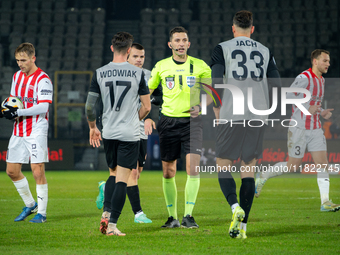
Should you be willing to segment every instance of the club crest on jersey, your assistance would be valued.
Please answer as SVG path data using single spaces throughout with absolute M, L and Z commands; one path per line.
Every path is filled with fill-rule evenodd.
M 190 88 L 194 86 L 196 81 L 195 76 L 187 76 L 187 84 Z
M 175 82 L 174 77 L 167 77 L 165 78 L 166 82 L 166 85 L 168 89 L 172 90 L 174 88 L 175 84 Z

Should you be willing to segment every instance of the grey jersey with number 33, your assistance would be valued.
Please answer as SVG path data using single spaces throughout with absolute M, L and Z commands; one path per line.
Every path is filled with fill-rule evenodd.
M 143 70 L 126 62 L 120 63 L 110 63 L 96 70 L 91 83 L 90 92 L 92 92 L 100 94 L 103 102 L 103 117 L 102 115 L 103 130 L 102 134 L 104 139 L 111 139 L 123 141 L 138 141 L 140 138 L 140 132 L 139 127 L 140 123 L 138 113 L 139 99 L 139 95 L 145 95 L 150 93 L 146 85 Z
M 222 48 L 225 61 L 225 71 L 224 84 L 231 84 L 236 86 L 243 92 L 244 98 L 244 115 L 233 115 L 233 100 L 235 100 L 229 89 L 225 89 L 223 97 L 222 106 L 220 114 L 220 118 L 231 120 L 241 120 L 260 119 L 264 120 L 268 118 L 268 115 L 260 116 L 252 113 L 248 107 L 248 88 L 252 88 L 253 105 L 256 110 L 265 110 L 269 109 L 269 96 L 267 80 L 267 71 L 270 60 L 270 53 L 269 49 L 260 43 L 247 37 L 240 36 L 230 40 L 223 42 L 219 44 Z

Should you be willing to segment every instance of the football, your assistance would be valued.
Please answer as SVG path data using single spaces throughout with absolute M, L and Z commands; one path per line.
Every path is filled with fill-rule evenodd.
M 20 109 L 24 109 L 24 106 L 22 102 L 19 98 L 15 97 L 7 97 L 1 104 L 1 111 L 4 111 L 8 110 L 7 106 L 9 106 Z

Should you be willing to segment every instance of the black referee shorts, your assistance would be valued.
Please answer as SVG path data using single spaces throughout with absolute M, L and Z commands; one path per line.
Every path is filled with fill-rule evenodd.
M 216 141 L 216 157 L 224 159 L 236 160 L 240 157 L 245 163 L 249 162 L 255 158 L 258 159 L 262 154 L 262 147 L 264 134 L 266 126 L 258 127 L 250 127 L 246 125 L 245 127 L 241 124 L 235 124 L 235 122 L 231 128 L 229 123 L 225 124 L 221 124 L 216 127 L 216 134 L 217 132 Z
M 105 139 L 103 138 L 104 149 L 106 154 L 106 160 L 109 168 L 110 168 L 114 169 L 117 165 L 125 168 L 134 169 L 137 167 L 137 163 L 139 152 L 140 141 L 132 142 L 121 141 L 117 140 Z
M 172 161 L 180 158 L 181 154 L 181 145 L 183 145 L 184 150 L 185 154 L 193 153 L 201 155 L 202 143 L 202 130 L 201 115 L 195 118 L 185 117 L 169 117 L 162 114 L 157 126 L 157 129 L 159 133 L 160 144 L 161 160 L 164 161 Z

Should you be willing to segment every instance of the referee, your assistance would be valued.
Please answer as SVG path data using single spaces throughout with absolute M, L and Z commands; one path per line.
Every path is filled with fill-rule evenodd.
M 152 70 L 150 79 L 148 84 L 151 94 L 161 81 L 163 92 L 163 102 L 161 114 L 157 127 L 159 133 L 161 157 L 163 170 L 163 190 L 169 215 L 168 221 L 161 228 L 171 228 L 180 227 L 177 215 L 177 189 L 175 180 L 177 159 L 180 158 L 182 144 L 186 155 L 186 164 L 187 180 L 185 190 L 185 211 L 181 226 L 187 228 L 199 228 L 192 215 L 193 209 L 195 204 L 200 184 L 200 179 L 198 174 L 195 170 L 195 166 L 199 165 L 202 145 L 202 128 L 200 112 L 201 108 L 200 104 L 199 81 L 205 82 L 210 81 L 211 75 L 211 69 L 204 61 L 187 55 L 190 44 L 187 30 L 182 27 L 175 27 L 170 32 L 168 45 L 172 52 L 172 56 L 158 62 Z

